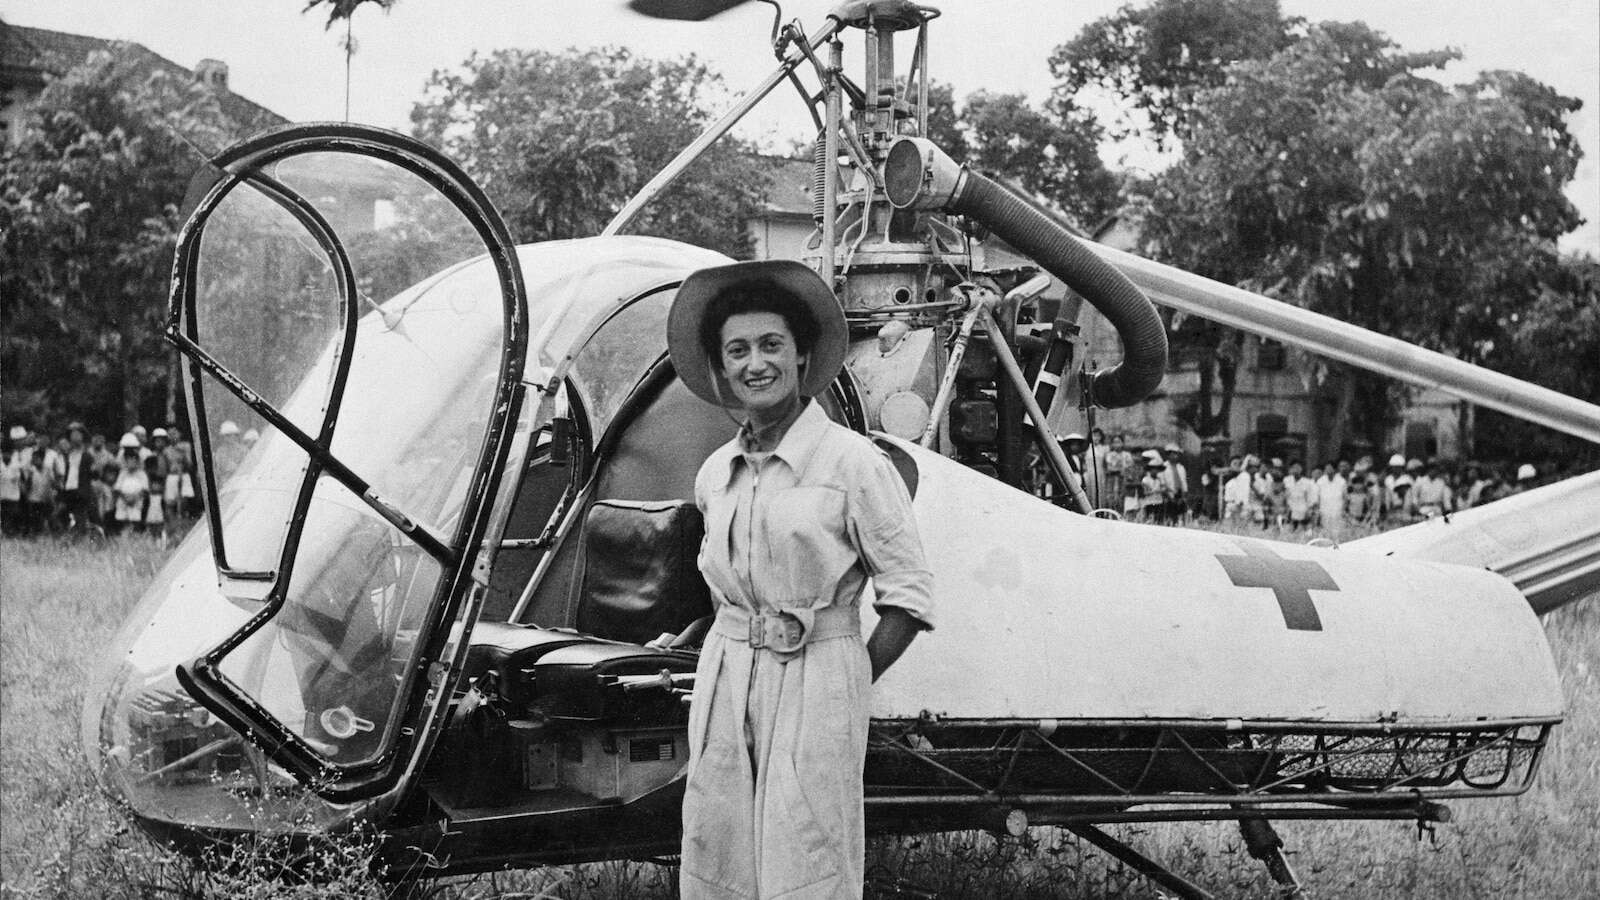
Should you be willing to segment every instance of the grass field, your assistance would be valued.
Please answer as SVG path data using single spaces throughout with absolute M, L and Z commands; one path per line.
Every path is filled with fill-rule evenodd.
M 194 898 L 381 897 L 384 889 L 367 877 L 359 843 L 328 861 L 324 879 L 315 885 L 286 883 L 260 874 L 275 861 L 246 848 L 231 865 L 198 866 L 146 841 L 94 787 L 77 744 L 83 685 L 102 657 L 110 638 L 163 559 L 167 550 L 150 539 L 132 537 L 105 542 L 13 541 L 0 542 L 0 897 L 83 898 Z M 1544 622 L 1564 683 L 1569 718 L 1555 733 L 1534 789 L 1520 798 L 1452 802 L 1455 821 L 1421 837 L 1410 823 L 1283 823 L 1278 826 L 1297 869 L 1317 898 L 1600 898 L 1600 596 L 1552 612 Z M 1160 897 L 1154 887 L 1055 829 L 1039 828 L 1024 841 L 996 839 L 988 834 L 939 835 L 880 842 L 869 853 L 869 868 L 884 884 L 935 891 L 941 899 Z M 1259 864 L 1248 857 L 1232 824 L 1127 826 L 1109 830 L 1222 897 L 1276 897 Z M 444 900 L 504 900 L 540 897 L 672 897 L 672 871 L 645 864 L 607 863 L 448 881 L 428 886 L 424 894 Z

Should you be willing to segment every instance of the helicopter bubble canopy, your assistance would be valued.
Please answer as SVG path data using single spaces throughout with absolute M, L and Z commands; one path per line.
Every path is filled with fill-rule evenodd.
M 224 152 L 191 194 L 192 213 L 179 238 L 167 335 L 182 351 L 207 523 L 181 546 L 119 638 L 96 705 L 85 709 L 85 743 L 104 783 L 144 816 L 210 827 L 251 827 L 262 816 L 326 825 L 350 814 L 348 804 L 390 791 L 416 761 L 428 720 L 442 713 L 443 681 L 479 599 L 469 585 L 521 403 L 527 315 L 520 269 L 505 226 L 481 192 L 436 151 L 401 135 L 358 126 L 320 124 L 272 131 Z M 307 798 L 295 782 L 313 786 L 322 799 Z

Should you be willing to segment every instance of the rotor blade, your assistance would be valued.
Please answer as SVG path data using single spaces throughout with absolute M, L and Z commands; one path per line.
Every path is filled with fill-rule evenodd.
M 1593 512 L 1600 507 L 1600 472 L 1591 472 L 1486 504 L 1341 544 L 1342 548 L 1371 553 L 1489 568 L 1511 580 L 1528 599 L 1535 612 L 1541 614 L 1600 591 L 1600 524 Z
M 1600 406 L 1348 323 L 1100 244 L 1088 243 L 1090 249 L 1120 269 L 1155 302 L 1218 323 L 1298 346 L 1320 355 L 1378 373 L 1420 388 L 1435 388 L 1472 403 L 1592 441 L 1600 444 Z
M 703 21 L 744 3 L 749 0 L 630 0 L 628 7 L 633 11 L 652 18 L 686 21 Z

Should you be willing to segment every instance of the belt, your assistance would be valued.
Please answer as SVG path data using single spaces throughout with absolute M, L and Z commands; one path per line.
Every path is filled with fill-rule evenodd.
M 767 649 L 782 653 L 795 653 L 811 642 L 860 634 L 859 611 L 856 606 L 829 606 L 816 609 L 796 609 L 764 614 L 753 614 L 741 607 L 725 604 L 719 608 L 713 627 L 714 632 L 730 639 L 745 643 L 755 649 Z

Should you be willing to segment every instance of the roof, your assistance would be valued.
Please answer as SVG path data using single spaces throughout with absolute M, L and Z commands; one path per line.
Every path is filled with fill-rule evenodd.
M 811 188 L 814 165 L 811 160 L 758 154 L 753 158 L 765 168 L 769 181 L 769 188 L 763 212 L 769 215 L 795 215 L 810 218 L 812 213 L 812 192 Z
M 112 40 L 44 29 L 13 25 L 0 21 L 0 89 L 18 88 L 35 91 L 43 88 L 49 77 L 62 75 L 97 51 L 113 52 L 120 47 L 126 47 L 146 69 L 165 71 L 187 82 L 196 80 L 194 72 L 134 42 Z M 222 112 L 247 131 L 288 123 L 286 118 L 223 87 L 215 92 Z

